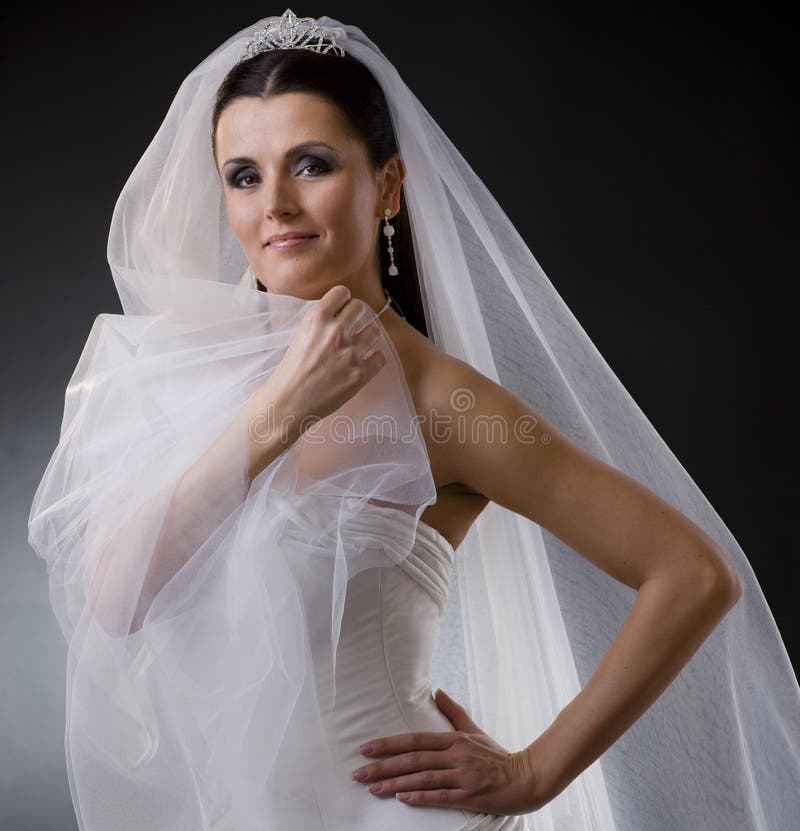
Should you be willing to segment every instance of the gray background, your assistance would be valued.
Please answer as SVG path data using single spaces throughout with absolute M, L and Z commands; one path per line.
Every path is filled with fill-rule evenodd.
M 797 417 L 796 312 L 786 295 L 797 279 L 797 139 L 790 127 L 797 114 L 786 21 L 762 8 L 757 18 L 735 19 L 723 4 L 692 13 L 536 3 L 517 8 L 478 4 L 328 2 L 294 6 L 297 15 L 328 15 L 359 26 L 377 42 L 516 223 L 543 268 L 607 360 L 748 553 L 797 667 L 800 642 L 792 629 L 798 573 L 794 527 L 796 503 L 794 423 Z M 118 7 L 33 4 L 3 12 L 2 251 L 2 581 L 0 585 L 0 830 L 76 829 L 66 778 L 63 743 L 65 646 L 49 605 L 45 566 L 26 544 L 26 523 L 32 495 L 58 439 L 64 390 L 97 313 L 121 311 L 104 257 L 108 226 L 116 195 L 160 123 L 183 77 L 226 37 L 283 6 L 242 2 L 235 4 L 160 3 Z

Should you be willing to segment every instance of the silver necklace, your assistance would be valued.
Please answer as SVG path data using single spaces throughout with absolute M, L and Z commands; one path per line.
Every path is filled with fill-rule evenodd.
M 377 312 L 377 316 L 380 316 L 390 305 L 394 300 L 384 286 L 383 290 L 386 297 L 386 301 L 382 308 Z M 402 319 L 406 318 L 400 310 L 398 305 L 398 310 Z M 397 305 L 396 302 L 395 300 L 395 305 Z

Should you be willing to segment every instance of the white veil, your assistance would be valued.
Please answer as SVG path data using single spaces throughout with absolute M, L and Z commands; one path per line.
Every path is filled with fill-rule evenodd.
M 384 335 L 389 364 L 335 416 L 347 418 L 348 442 L 339 441 L 333 418 L 323 420 L 248 483 L 243 407 L 277 365 L 302 315 L 317 302 L 255 291 L 245 280 L 247 264 L 229 226 L 211 148 L 211 114 L 217 89 L 262 20 L 228 39 L 184 80 L 159 130 L 123 188 L 112 221 L 107 255 L 125 314 L 99 314 L 66 392 L 61 438 L 36 493 L 29 518 L 30 544 L 48 563 L 53 607 L 68 643 L 67 764 L 80 829 L 197 831 L 227 816 L 235 829 L 278 827 L 286 806 L 298 828 L 332 831 L 294 775 L 314 761 L 317 791 L 325 787 L 327 746 L 320 715 L 336 695 L 331 679 L 347 582 L 360 570 L 407 558 L 422 510 L 437 499 L 428 461 L 397 355 Z M 360 29 L 323 16 L 318 23 L 345 30 L 344 50 L 368 67 L 385 93 L 406 171 L 404 186 L 429 334 L 435 343 L 523 399 L 586 450 L 641 482 L 700 526 L 720 546 L 745 581 L 742 597 L 661 697 L 615 745 L 547 806 L 525 817 L 529 828 L 568 831 L 666 829 L 789 829 L 800 815 L 800 691 L 769 608 L 741 547 L 590 341 L 495 200 L 388 61 Z M 490 503 L 459 548 L 432 678 L 461 699 L 481 728 L 510 750 L 520 750 L 540 734 L 587 681 L 632 605 L 634 592 L 596 569 L 537 524 Z M 391 548 L 370 533 L 372 519 L 389 517 L 398 528 Z M 328 647 L 311 660 L 311 644 Z

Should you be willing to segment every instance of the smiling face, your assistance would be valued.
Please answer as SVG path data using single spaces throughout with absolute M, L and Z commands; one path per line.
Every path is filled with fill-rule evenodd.
M 264 99 L 249 97 L 237 98 L 223 112 L 218 123 L 216 137 L 216 161 L 222 178 L 228 218 L 254 273 L 269 291 L 316 300 L 335 284 L 343 283 L 371 305 L 383 303 L 376 243 L 384 208 L 390 208 L 393 217 L 399 209 L 399 194 L 403 171 L 399 156 L 392 157 L 379 172 L 371 167 L 364 144 L 353 135 L 339 110 L 322 97 L 293 91 Z M 297 244 L 268 243 L 272 235 L 298 232 L 312 236 Z

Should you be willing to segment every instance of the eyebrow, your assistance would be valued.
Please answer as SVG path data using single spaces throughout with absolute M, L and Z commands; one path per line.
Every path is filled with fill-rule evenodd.
M 314 140 L 310 140 L 294 146 L 285 152 L 285 158 L 300 155 L 312 149 L 323 147 L 338 155 L 341 154 L 339 150 L 323 141 Z M 256 161 L 249 157 L 243 156 L 241 157 L 236 157 L 226 160 L 222 166 L 223 169 L 229 165 L 234 164 L 240 164 L 257 165 Z

